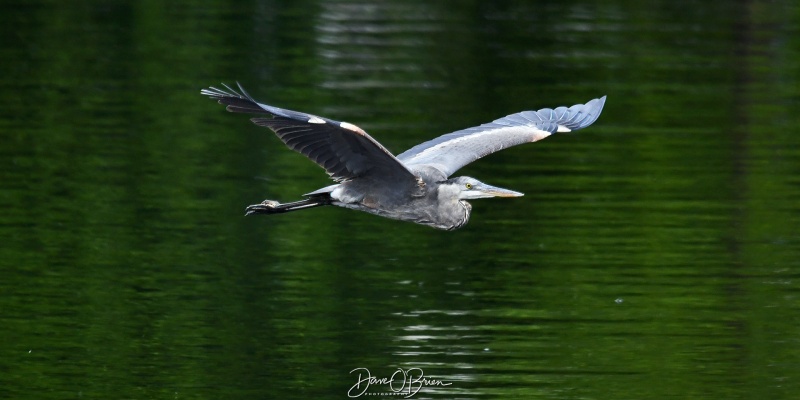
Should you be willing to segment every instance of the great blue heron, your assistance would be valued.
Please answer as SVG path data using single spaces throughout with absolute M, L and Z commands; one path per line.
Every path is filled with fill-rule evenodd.
M 269 115 L 271 118 L 252 118 L 256 125 L 270 128 L 289 148 L 302 154 L 324 168 L 336 183 L 304 195 L 307 199 L 283 204 L 270 199 L 246 208 L 246 215 L 281 213 L 326 205 L 333 205 L 362 211 L 394 219 L 413 222 L 440 229 L 453 230 L 464 226 L 470 218 L 471 206 L 466 200 L 493 197 L 519 197 L 522 193 L 489 185 L 467 176 L 449 178 L 460 168 L 480 158 L 508 147 L 540 140 L 556 132 L 567 132 L 587 127 L 597 119 L 603 107 L 606 97 L 591 100 L 585 104 L 516 113 L 479 126 L 453 132 L 415 146 L 396 157 L 360 128 L 352 124 L 258 103 L 239 85 L 239 92 L 224 84 L 225 90 L 216 88 L 202 89 L 201 93 L 227 106 L 227 111 Z

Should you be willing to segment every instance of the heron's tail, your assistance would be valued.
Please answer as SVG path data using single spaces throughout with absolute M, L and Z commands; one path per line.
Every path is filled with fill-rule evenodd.
M 332 204 L 329 196 L 316 196 L 307 199 L 283 204 L 273 200 L 265 200 L 259 204 L 251 205 L 246 208 L 246 216 L 257 214 L 277 214 Z

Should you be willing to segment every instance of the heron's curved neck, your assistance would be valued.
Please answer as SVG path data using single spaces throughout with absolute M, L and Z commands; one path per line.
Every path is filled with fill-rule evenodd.
M 434 214 L 434 218 L 439 221 L 438 224 L 446 229 L 450 230 L 457 229 L 467 223 L 469 219 L 472 206 L 466 201 L 459 198 L 460 189 L 457 185 L 449 183 L 438 185 L 437 202 L 436 212 Z
M 463 216 L 457 224 L 451 228 L 451 230 L 459 228 L 467 224 L 470 218 L 472 207 L 470 203 L 464 200 L 459 200 L 458 203 L 461 208 L 462 208 L 463 212 Z

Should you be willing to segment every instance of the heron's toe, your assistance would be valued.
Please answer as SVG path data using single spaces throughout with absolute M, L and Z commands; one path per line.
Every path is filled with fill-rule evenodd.
M 256 214 L 267 214 L 274 213 L 273 210 L 280 206 L 279 202 L 272 200 L 264 200 L 263 202 L 258 204 L 250 205 L 246 208 L 246 212 L 245 216 Z

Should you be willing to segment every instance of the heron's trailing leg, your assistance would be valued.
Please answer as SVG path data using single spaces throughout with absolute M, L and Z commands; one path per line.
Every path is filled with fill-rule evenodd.
M 282 204 L 273 200 L 265 200 L 261 203 L 248 206 L 246 209 L 246 216 L 257 214 L 273 214 L 282 213 L 321 206 L 330 204 L 330 198 L 315 197 L 307 199 L 289 203 Z

